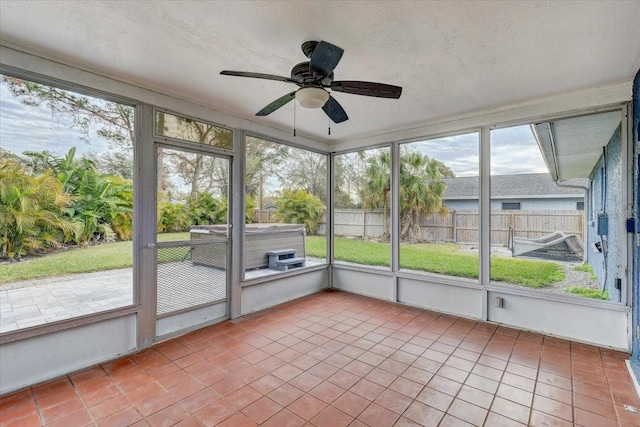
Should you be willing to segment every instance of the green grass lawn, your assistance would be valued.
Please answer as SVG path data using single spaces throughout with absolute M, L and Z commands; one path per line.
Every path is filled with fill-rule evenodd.
M 118 242 L 64 251 L 46 256 L 0 266 L 0 283 L 6 283 L 20 280 L 132 267 L 132 242 Z M 456 252 L 459 248 L 457 244 L 445 243 L 427 244 L 401 245 L 400 254 L 401 268 L 443 274 L 460 277 L 477 278 L 479 260 L 477 255 Z M 492 257 L 491 280 L 518 284 L 534 288 L 540 288 L 565 278 L 561 266 L 552 262 L 523 260 L 508 258 Z M 336 260 L 368 265 L 386 266 L 390 265 L 390 244 L 343 238 L 335 238 Z M 325 258 L 326 238 L 319 236 L 307 236 L 306 256 Z M 166 233 L 158 236 L 158 241 L 166 241 L 189 240 L 189 233 Z M 167 260 L 182 259 L 188 248 L 177 248 L 167 254 Z
M 477 255 L 458 253 L 459 245 L 451 243 L 425 243 L 423 244 L 401 245 L 400 252 L 400 266 L 404 269 L 417 270 L 460 277 L 478 278 L 479 259 Z M 518 284 L 533 288 L 541 288 L 557 281 L 564 279 L 564 273 L 560 265 L 553 262 L 524 260 L 509 258 L 491 257 L 491 280 Z M 371 265 L 390 266 L 390 244 L 343 238 L 335 238 L 335 260 Z M 320 236 L 307 236 L 307 256 L 324 256 L 325 250 L 325 238 Z
M 564 288 L 565 292 L 585 298 L 599 299 L 609 301 L 609 296 L 608 291 L 602 291 L 598 289 L 586 288 L 579 287 L 575 286 Z
M 126 241 L 99 245 L 83 248 L 75 248 L 45 256 L 8 264 L 0 266 L 0 283 L 5 283 L 22 280 L 56 276 L 74 273 L 81 273 L 132 267 L 132 241 Z M 158 235 L 158 241 L 173 241 L 189 239 L 189 232 L 182 233 L 166 233 Z

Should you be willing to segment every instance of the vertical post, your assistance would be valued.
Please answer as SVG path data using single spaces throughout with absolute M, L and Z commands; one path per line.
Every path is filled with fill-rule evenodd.
M 509 224 L 511 227 L 515 237 L 516 229 L 516 224 L 515 217 L 516 215 L 514 211 L 511 211 L 509 220 Z M 507 238 L 507 245 L 508 243 L 508 236 Z M 529 237 L 529 236 L 527 232 L 527 237 Z M 527 217 L 528 219 L 528 214 Z
M 391 270 L 395 273 L 399 271 L 400 254 L 399 252 L 400 216 L 399 192 L 400 180 L 400 147 L 398 143 L 394 142 L 391 147 L 391 197 Z M 398 301 L 398 281 L 397 274 L 394 273 L 393 301 Z
M 260 172 L 259 177 L 259 206 L 258 210 L 259 214 L 258 223 L 263 223 L 264 221 L 263 216 L 264 208 L 263 201 L 264 193 L 263 178 L 263 174 L 264 173 Z
M 237 318 L 242 314 L 241 309 L 241 282 L 244 276 L 244 261 L 243 257 L 245 244 L 244 240 L 245 228 L 245 199 L 244 195 L 245 183 L 245 132 L 238 130 L 233 130 L 233 143 L 234 155 L 231 161 L 231 186 L 230 190 L 231 198 L 231 213 L 228 217 L 230 220 L 230 231 L 229 235 L 230 253 L 230 266 L 231 271 L 229 287 L 229 305 L 228 309 L 230 318 Z
M 479 194 L 480 200 L 480 231 L 479 241 L 480 252 L 479 275 L 481 285 L 486 287 L 490 282 L 490 267 L 491 245 L 491 203 L 490 160 L 491 153 L 490 142 L 490 129 L 486 128 L 482 128 L 480 134 L 480 190 Z M 487 292 L 485 291 L 483 295 L 483 317 L 485 321 L 488 317 Z
M 134 164 L 134 236 L 133 253 L 134 293 L 140 308 L 137 314 L 137 345 L 138 349 L 149 347 L 154 343 L 156 332 L 157 296 L 157 269 L 156 236 L 157 182 L 161 177 L 157 178 L 157 156 L 153 136 L 153 108 L 148 105 L 137 105 L 135 119 Z
M 335 153 L 327 154 L 328 168 L 327 179 L 328 207 L 326 211 L 325 233 L 326 245 L 326 258 L 328 262 L 328 281 L 327 285 L 329 288 L 333 288 L 333 274 L 334 252 L 334 237 L 335 217 L 334 213 L 335 205 Z
M 366 216 L 366 212 L 363 208 L 362 212 L 363 224 L 362 234 L 363 236 L 363 240 L 366 239 L 366 220 L 367 220 Z

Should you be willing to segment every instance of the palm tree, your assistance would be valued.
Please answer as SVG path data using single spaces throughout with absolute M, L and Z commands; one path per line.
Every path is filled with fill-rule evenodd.
M 441 162 L 414 151 L 402 151 L 400 158 L 400 238 L 413 241 L 420 240 L 418 220 L 422 216 L 436 212 L 445 213 L 446 209 L 442 204 L 442 200 L 446 187 L 442 180 L 443 176 L 453 176 L 451 170 Z M 387 240 L 389 236 L 389 218 L 391 199 L 390 178 L 391 162 L 389 150 L 385 150 L 374 156 L 366 159 L 365 180 L 360 190 L 360 194 L 364 207 L 368 209 L 382 209 L 384 233 L 381 237 Z
M 442 204 L 442 197 L 446 189 L 439 166 L 439 162 L 417 152 L 409 152 L 401 155 L 400 170 L 400 205 L 401 215 L 400 219 L 401 225 L 400 238 L 414 241 L 420 240 L 420 228 L 418 222 L 421 215 L 426 215 L 436 212 L 445 213 L 446 209 Z
M 389 216 L 391 199 L 390 176 L 391 167 L 390 150 L 385 150 L 380 152 L 377 156 L 367 158 L 364 178 L 364 182 L 359 191 L 362 204 L 365 209 L 382 209 L 383 225 L 383 230 L 382 239 L 387 240 L 389 237 Z

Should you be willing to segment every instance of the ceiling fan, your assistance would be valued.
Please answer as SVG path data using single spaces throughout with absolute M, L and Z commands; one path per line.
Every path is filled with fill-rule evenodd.
M 402 92 L 402 87 L 380 83 L 361 81 L 334 81 L 334 75 L 333 71 L 342 57 L 344 50 L 330 43 L 323 41 L 306 41 L 301 47 L 303 52 L 310 60 L 295 65 L 291 71 L 291 77 L 285 77 L 269 74 L 226 70 L 219 73 L 224 75 L 273 80 L 296 84 L 299 88 L 270 103 L 255 115 L 260 116 L 265 116 L 284 106 L 295 98 L 304 108 L 321 108 L 335 124 L 348 120 L 348 116 L 340 104 L 331 95 L 327 89 L 338 92 L 375 97 L 398 99 Z

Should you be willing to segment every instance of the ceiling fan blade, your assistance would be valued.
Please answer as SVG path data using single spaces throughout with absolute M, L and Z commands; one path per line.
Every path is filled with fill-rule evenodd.
M 348 120 L 348 116 L 343 108 L 336 99 L 330 96 L 328 100 L 322 108 L 323 110 L 329 117 L 334 123 L 340 123 Z
M 321 41 L 318 44 L 312 54 L 309 68 L 310 74 L 315 75 L 317 74 L 324 78 L 330 75 L 340 60 L 344 52 L 344 50 L 328 42 Z
M 270 74 L 256 73 L 252 72 L 234 71 L 224 70 L 219 74 L 223 75 L 254 78 L 272 80 L 285 82 L 298 83 L 298 81 L 288 77 L 279 76 Z
M 295 99 L 295 95 L 296 91 L 290 93 L 279 98 L 266 106 L 255 115 L 258 116 L 265 116 L 270 114 L 278 109 L 282 107 L 294 99 Z
M 329 87 L 335 91 L 352 94 L 376 97 L 396 99 L 400 98 L 402 91 L 402 87 L 379 83 L 360 81 L 334 81 Z

